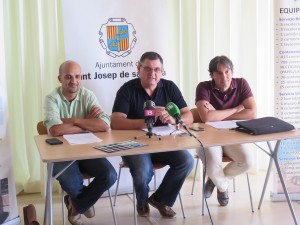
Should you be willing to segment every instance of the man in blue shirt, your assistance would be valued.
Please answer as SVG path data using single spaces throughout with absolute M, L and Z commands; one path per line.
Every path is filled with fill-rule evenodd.
M 44 109 L 45 117 L 44 122 L 49 133 L 53 136 L 60 136 L 66 134 L 74 134 L 88 131 L 93 132 L 108 131 L 110 124 L 110 120 L 108 115 L 104 113 L 100 106 L 96 97 L 90 90 L 81 87 L 81 68 L 79 64 L 73 61 L 66 61 L 60 66 L 58 79 L 62 85 L 57 88 L 50 94 L 46 96 Z M 63 190 L 69 194 L 65 196 L 65 203 L 68 209 L 68 219 L 71 224 L 76 225 L 84 224 L 80 218 L 82 213 L 89 218 L 95 215 L 93 204 L 100 198 L 102 194 L 112 186 L 116 180 L 116 174 L 115 170 L 108 160 L 103 157 L 98 159 L 78 160 L 72 164 L 57 178 Z M 54 164 L 53 174 L 56 174 L 63 170 L 70 162 L 58 162 Z M 83 172 L 88 174 L 95 179 L 87 186 L 83 186 Z
M 176 124 L 175 120 L 164 108 L 167 103 L 171 101 L 175 103 L 180 109 L 182 120 L 187 124 L 193 123 L 193 117 L 178 87 L 173 82 L 161 78 L 164 72 L 163 65 L 163 60 L 159 54 L 154 52 L 146 52 L 141 57 L 138 67 L 139 78 L 134 79 L 127 82 L 118 90 L 113 108 L 113 112 L 111 116 L 111 125 L 112 129 L 132 130 L 138 130 L 146 128 L 143 106 L 147 100 L 153 101 L 157 107 L 155 111 L 155 126 L 171 124 Z M 193 158 L 187 150 L 127 156 L 122 157 L 125 163 L 129 166 L 133 179 L 136 192 L 137 204 L 137 211 L 140 216 L 149 216 L 149 207 L 148 203 L 159 210 L 160 214 L 165 217 L 174 217 L 176 213 L 171 208 L 173 205 L 185 179 L 193 168 Z M 148 185 L 152 178 L 153 174 L 153 163 L 161 163 L 170 166 L 161 184 L 154 194 L 148 199 L 149 186 Z

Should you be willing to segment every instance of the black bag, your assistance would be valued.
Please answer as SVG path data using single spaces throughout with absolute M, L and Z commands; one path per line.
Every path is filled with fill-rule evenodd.
M 274 117 L 265 117 L 261 118 L 244 121 L 240 121 L 235 123 L 239 126 L 235 129 L 238 131 L 244 132 L 246 133 L 255 135 L 266 134 L 281 132 L 289 131 L 295 129 L 295 127 L 289 123 Z

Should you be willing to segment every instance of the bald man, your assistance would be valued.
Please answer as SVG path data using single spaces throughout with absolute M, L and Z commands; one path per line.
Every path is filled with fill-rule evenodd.
M 66 134 L 74 134 L 88 131 L 93 132 L 106 132 L 110 127 L 110 119 L 108 115 L 104 113 L 94 93 L 87 89 L 81 86 L 81 68 L 79 64 L 73 61 L 66 61 L 60 65 L 58 79 L 62 86 L 57 87 L 53 92 L 46 96 L 44 110 L 44 123 L 47 128 L 49 134 L 53 136 L 60 136 Z M 64 199 L 68 212 L 68 219 L 71 224 L 76 225 L 80 225 L 84 224 L 81 218 L 81 213 L 90 218 L 96 214 L 93 206 L 103 193 L 111 187 L 115 183 L 117 176 L 115 170 L 108 160 L 104 158 L 99 159 L 77 160 L 66 169 L 57 179 L 63 189 L 67 194 Z M 54 164 L 53 175 L 55 175 L 65 168 L 71 162 L 58 162 Z M 83 178 L 82 173 L 86 173 L 95 178 L 87 187 L 83 183 Z

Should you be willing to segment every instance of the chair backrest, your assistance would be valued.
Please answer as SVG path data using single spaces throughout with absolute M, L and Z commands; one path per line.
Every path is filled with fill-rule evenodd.
M 44 124 L 43 121 L 39 121 L 37 125 L 37 130 L 38 134 L 42 135 L 43 134 L 48 134 L 47 129 Z
M 192 108 L 190 111 L 192 112 L 194 123 L 198 123 L 201 122 L 201 121 L 197 108 Z
M 231 158 L 225 155 L 223 155 L 222 160 L 222 162 L 229 162 L 233 161 Z
M 37 131 L 39 135 L 48 134 L 47 128 L 46 127 L 43 122 L 44 121 L 39 121 L 37 124 Z M 90 179 L 93 177 L 91 176 L 87 173 L 82 172 L 84 173 L 82 173 L 83 179 Z

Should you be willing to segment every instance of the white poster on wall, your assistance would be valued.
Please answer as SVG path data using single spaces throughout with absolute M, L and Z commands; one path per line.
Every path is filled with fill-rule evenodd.
M 154 51 L 159 53 L 164 59 L 164 67 L 166 71 L 166 78 L 171 79 L 168 75 L 170 62 L 175 54 L 172 54 L 172 48 L 169 47 L 170 40 L 169 33 L 167 1 L 155 0 L 148 1 L 132 0 L 91 0 L 87 1 L 83 0 L 62 0 L 64 40 L 66 60 L 75 60 L 82 66 L 82 84 L 93 91 L 96 95 L 101 105 L 106 113 L 111 114 L 116 92 L 124 82 L 137 77 L 137 63 L 143 53 L 149 51 Z M 132 182 L 129 174 L 123 173 L 120 183 L 120 191 L 128 190 L 132 191 Z M 117 171 L 119 167 L 120 157 L 109 158 Z M 159 170 L 157 174 L 159 183 L 161 175 L 165 170 Z
M 300 127 L 300 48 L 300 0 L 274 0 L 274 58 L 275 66 L 274 71 L 275 81 L 274 85 L 275 91 L 275 116 L 292 124 L 299 129 Z M 288 141 L 283 141 L 278 153 L 280 166 L 289 192 L 292 200 L 300 200 L 300 140 L 292 140 Z M 281 183 L 277 174 L 274 175 L 274 186 L 272 196 L 272 200 L 285 200 Z
M 82 67 L 83 78 L 83 85 L 88 88 L 92 89 L 96 94 L 105 111 L 110 115 L 116 92 L 123 83 L 133 78 L 137 78 L 137 63 L 141 55 L 147 51 L 156 51 L 163 57 L 166 70 L 168 75 L 168 60 L 166 56 L 170 54 L 168 33 L 167 16 L 167 1 L 154 0 L 150 1 L 130 0 L 119 1 L 117 0 L 63 0 L 63 21 L 65 53 L 67 59 L 72 59 L 80 63 Z

